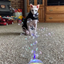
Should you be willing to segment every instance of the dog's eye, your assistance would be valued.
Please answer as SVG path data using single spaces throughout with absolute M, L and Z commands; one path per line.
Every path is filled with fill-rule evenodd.
M 33 10 L 32 9 L 32 11 L 33 11 Z

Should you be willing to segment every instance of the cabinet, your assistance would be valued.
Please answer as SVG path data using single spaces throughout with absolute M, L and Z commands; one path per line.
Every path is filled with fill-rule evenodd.
M 31 4 L 35 5 L 40 4 L 40 7 L 38 13 L 39 11 L 39 22 L 44 22 L 44 0 L 27 0 L 27 12 L 31 11 L 30 10 L 30 4 Z
M 45 12 L 45 22 L 64 22 L 64 5 L 60 5 L 61 3 L 57 5 L 53 5 L 53 4 L 49 3 L 49 5 L 47 5 L 48 3 L 47 1 L 50 1 L 50 0 L 46 0 L 46 7 L 45 8 L 46 8 L 46 12 Z M 61 0 L 60 1 L 61 1 Z M 52 2 L 53 3 L 53 2 Z M 51 5 L 50 5 L 51 4 Z
M 64 22 L 64 14 L 47 14 L 46 17 L 46 22 Z
M 64 6 L 47 6 L 46 9 L 46 13 L 64 13 Z

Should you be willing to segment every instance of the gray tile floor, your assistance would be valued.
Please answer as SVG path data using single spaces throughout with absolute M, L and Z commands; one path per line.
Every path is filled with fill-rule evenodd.
M 20 25 L 16 24 L 14 24 L 12 25 L 4 26 L 0 26 L 0 64 L 27 64 L 30 60 L 32 56 L 32 52 L 31 52 L 33 49 L 33 45 L 34 39 L 32 37 L 26 36 L 22 34 L 21 33 L 23 32 Z M 38 27 L 37 31 L 38 37 L 36 40 L 39 42 L 35 45 L 37 45 L 36 49 L 37 49 L 36 51 L 37 55 L 36 53 L 36 58 L 37 58 L 43 61 L 44 64 L 64 64 L 64 23 L 38 23 Z

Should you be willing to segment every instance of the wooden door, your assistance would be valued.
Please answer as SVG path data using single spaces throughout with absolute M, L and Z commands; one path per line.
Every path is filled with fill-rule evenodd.
M 40 7 L 38 13 L 39 11 L 39 22 L 44 22 L 44 0 L 27 0 L 27 12 L 31 11 L 30 10 L 30 5 L 28 4 L 31 4 L 35 5 L 40 4 Z

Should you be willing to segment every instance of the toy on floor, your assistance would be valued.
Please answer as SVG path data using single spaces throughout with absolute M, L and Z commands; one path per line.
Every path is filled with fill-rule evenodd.
M 17 20 L 19 26 L 21 23 L 23 18 L 22 13 L 22 9 L 15 9 L 15 16 Z
M 22 22 L 23 16 L 21 14 L 18 18 L 18 24 L 19 26 Z
M 9 17 L 9 16 L 6 17 L 5 15 L 4 17 L 0 16 L 0 25 L 6 25 L 13 24 L 13 16 Z

